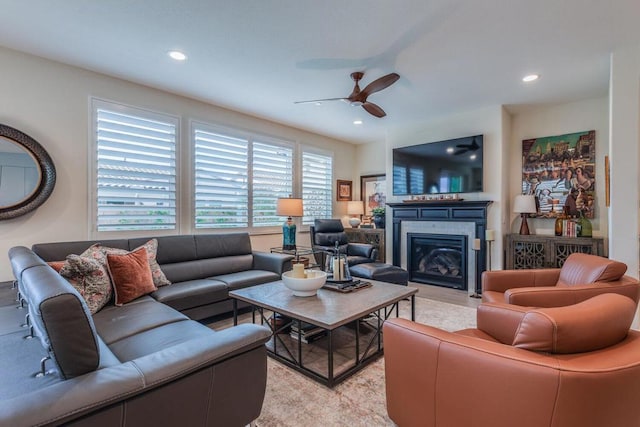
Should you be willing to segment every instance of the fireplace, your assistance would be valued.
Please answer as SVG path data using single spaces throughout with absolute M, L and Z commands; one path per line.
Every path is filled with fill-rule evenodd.
M 457 289 L 466 289 L 470 296 L 478 296 L 481 292 L 481 274 L 486 268 L 486 257 L 487 245 L 484 238 L 487 227 L 487 210 L 492 201 L 444 200 L 446 201 L 412 201 L 400 203 L 387 203 L 392 209 L 393 226 L 392 231 L 393 264 L 406 269 L 410 272 L 410 280 L 425 283 L 432 283 L 442 286 L 447 286 Z M 459 279 L 436 277 L 431 273 L 427 279 L 419 270 L 419 266 L 413 266 L 409 261 L 412 251 L 409 246 L 408 234 L 439 235 L 447 240 L 439 243 L 442 248 L 459 250 L 463 276 L 458 283 L 453 283 Z M 462 243 L 456 244 L 451 242 L 451 238 L 460 238 L 462 235 Z M 439 283 L 435 283 L 435 278 L 440 279 Z
M 407 233 L 407 267 L 410 281 L 447 287 L 462 290 L 467 290 L 467 235 L 436 234 L 424 233 Z

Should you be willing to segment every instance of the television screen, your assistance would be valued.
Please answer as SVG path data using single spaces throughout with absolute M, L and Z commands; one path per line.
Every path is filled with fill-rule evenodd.
M 483 190 L 483 135 L 476 135 L 467 137 L 403 147 L 393 149 L 393 196 L 414 195 L 479 192 Z

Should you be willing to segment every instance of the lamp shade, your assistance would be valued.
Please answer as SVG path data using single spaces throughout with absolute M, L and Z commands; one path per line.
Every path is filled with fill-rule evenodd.
M 360 215 L 364 214 L 363 202 L 361 201 L 348 201 L 347 210 L 347 214 L 352 215 Z
M 513 212 L 518 213 L 536 213 L 536 209 L 535 198 L 533 195 L 517 195 L 514 202 Z
M 296 198 L 278 198 L 277 203 L 276 214 L 280 216 L 295 217 L 299 217 L 303 216 L 303 206 L 302 199 Z

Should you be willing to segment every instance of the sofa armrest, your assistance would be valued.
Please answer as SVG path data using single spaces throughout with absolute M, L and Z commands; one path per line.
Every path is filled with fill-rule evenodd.
M 295 257 L 292 255 L 257 251 L 253 251 L 253 269 L 271 271 L 281 276 L 283 272 L 288 271 L 292 269 L 292 261 Z
M 484 271 L 482 274 L 482 291 L 488 291 L 505 292 L 509 289 L 523 287 L 555 286 L 560 274 L 560 269 L 533 269 L 529 270 L 506 270 Z
M 541 354 L 508 346 L 500 343 L 449 332 L 403 319 L 389 319 L 383 326 L 385 353 L 385 374 L 387 409 L 389 416 L 397 425 L 444 426 L 476 425 L 478 421 L 478 412 L 473 410 L 461 410 L 460 402 L 467 396 L 473 396 L 474 407 L 484 408 L 482 425 L 518 425 L 524 419 L 527 425 L 552 425 L 553 405 L 546 405 L 558 395 L 559 377 L 556 369 L 557 361 Z
M 612 282 L 599 282 L 591 284 L 577 285 L 562 285 L 551 287 L 544 287 L 540 288 L 532 287 L 513 289 L 508 290 L 505 294 L 505 302 L 521 306 L 538 307 L 558 307 L 576 304 L 601 294 L 606 293 L 616 293 L 629 297 L 637 304 L 640 290 L 640 286 L 636 280 L 625 275 L 621 280 Z
M 267 328 L 251 324 L 243 324 L 214 333 L 209 336 L 188 341 L 119 365 L 97 370 L 12 399 L 0 401 L 0 425 L 25 426 L 63 423 L 105 408 L 136 399 L 136 405 L 144 404 L 145 394 L 154 389 L 153 395 L 157 399 L 158 393 L 162 393 L 161 387 L 192 375 L 206 375 L 206 379 L 201 383 L 210 389 L 216 386 L 216 378 L 222 373 L 199 372 L 206 369 L 256 350 L 264 351 L 264 344 L 272 334 Z M 176 407 L 166 408 L 154 408 L 159 411 L 182 411 L 181 405 L 194 396 L 175 395 L 162 402 L 174 402 Z M 258 367 L 260 372 L 264 371 L 264 378 L 253 378 L 258 385 L 262 379 L 266 382 L 266 352 L 262 352 L 265 364 Z M 47 410 L 34 411 L 34 401 L 40 407 Z M 240 365 L 235 367 L 249 371 L 248 367 Z M 129 416 L 127 411 L 123 411 L 123 417 Z M 262 404 L 260 399 L 258 411 Z M 222 412 L 224 407 L 216 410 Z
M 531 308 L 522 306 L 500 303 L 483 303 L 478 306 L 477 313 L 477 328 L 482 331 L 488 334 L 503 344 L 511 345 L 513 342 L 520 324 L 525 314 Z

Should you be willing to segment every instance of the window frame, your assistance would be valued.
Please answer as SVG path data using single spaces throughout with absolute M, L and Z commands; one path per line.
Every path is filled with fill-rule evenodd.
M 333 218 L 336 209 L 336 205 L 334 183 L 336 178 L 335 167 L 336 169 L 335 153 L 331 150 L 323 149 L 315 146 L 303 144 L 299 144 L 299 151 L 297 159 L 297 163 L 298 167 L 297 171 L 298 175 L 298 194 L 303 198 L 303 157 L 305 152 L 312 154 L 330 157 L 331 159 L 331 173 L 330 182 L 328 188 L 331 193 L 329 197 L 329 207 L 330 213 L 329 218 Z M 311 224 L 303 224 L 303 217 L 298 219 L 298 224 L 303 231 L 308 231 Z
M 287 138 L 267 134 L 208 121 L 190 119 L 189 124 L 189 130 L 190 170 L 189 177 L 191 181 L 190 186 L 189 221 L 193 234 L 205 234 L 229 232 L 248 232 L 252 235 L 270 235 L 282 233 L 281 226 L 253 226 L 253 201 L 254 197 L 253 186 L 253 142 L 270 144 L 287 148 L 292 150 L 292 196 L 298 194 L 300 185 L 298 177 L 301 166 L 298 161 L 299 144 Z M 214 228 L 208 227 L 196 228 L 196 179 L 195 174 L 196 170 L 195 133 L 199 125 L 200 130 L 220 133 L 230 137 L 247 139 L 248 143 L 248 180 L 249 184 L 248 197 L 248 227 Z M 299 220 L 294 217 L 294 221 Z
M 181 142 L 181 116 L 176 115 L 165 112 L 126 104 L 119 102 L 96 97 L 90 97 L 89 108 L 90 123 L 88 128 L 89 132 L 88 169 L 88 188 L 89 192 L 88 211 L 89 218 L 87 222 L 89 227 L 88 234 L 92 239 L 112 239 L 138 237 L 154 237 L 158 236 L 180 234 L 182 218 L 181 200 L 182 200 L 181 152 L 183 148 Z M 119 113 L 127 114 L 133 116 L 170 123 L 175 126 L 175 144 L 174 148 L 175 160 L 175 224 L 174 228 L 154 230 L 122 230 L 98 231 L 98 216 L 97 197 L 98 193 L 97 180 L 97 155 L 98 151 L 97 128 L 97 112 L 99 108 Z

